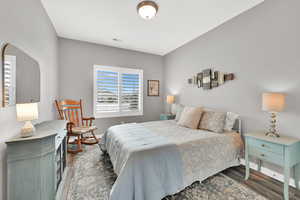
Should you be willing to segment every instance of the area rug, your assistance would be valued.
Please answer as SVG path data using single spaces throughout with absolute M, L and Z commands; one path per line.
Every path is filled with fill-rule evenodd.
M 111 188 L 114 182 L 117 178 L 113 171 L 113 168 L 111 163 L 109 157 L 101 152 L 97 145 L 85 146 L 84 152 L 77 154 L 74 159 L 73 166 L 74 173 L 70 181 L 71 181 L 68 191 L 67 200 L 108 200 L 108 196 Z M 207 179 L 201 183 L 196 182 L 178 194 L 166 197 L 162 200 L 266 200 L 266 199 L 249 188 L 228 177 L 221 173 L 218 174 Z

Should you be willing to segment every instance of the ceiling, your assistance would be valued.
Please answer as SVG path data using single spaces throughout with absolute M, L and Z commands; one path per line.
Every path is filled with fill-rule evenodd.
M 160 55 L 164 55 L 192 40 L 262 2 L 264 0 L 171 0 L 155 0 L 159 7 L 158 15 L 153 19 L 148 21 L 144 20 L 137 14 L 136 7 L 140 0 L 41 0 L 60 37 L 68 38 L 112 46 Z M 113 41 L 114 37 L 122 41 Z

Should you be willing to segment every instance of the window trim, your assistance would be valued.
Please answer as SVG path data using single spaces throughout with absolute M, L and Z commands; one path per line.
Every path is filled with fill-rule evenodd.
M 141 69 L 128 68 L 112 66 L 94 65 L 93 70 L 93 109 L 94 117 L 97 118 L 111 118 L 118 117 L 139 116 L 143 116 L 143 95 L 144 97 L 143 90 L 143 86 L 144 88 L 143 81 L 143 70 Z M 97 113 L 96 111 L 97 91 L 97 72 L 101 67 L 101 70 L 105 70 L 115 72 L 119 73 L 118 74 L 118 83 L 120 83 L 120 74 L 123 73 L 137 73 L 140 75 L 139 84 L 140 89 L 139 96 L 139 110 L 135 112 L 128 112 L 124 111 L 107 113 Z M 121 94 L 121 84 L 119 84 L 119 94 Z M 119 108 L 120 106 L 120 98 L 119 100 Z

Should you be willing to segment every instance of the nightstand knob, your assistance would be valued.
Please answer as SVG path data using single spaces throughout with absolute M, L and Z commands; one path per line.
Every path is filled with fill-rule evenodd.
M 263 147 L 265 147 L 265 144 L 260 145 Z

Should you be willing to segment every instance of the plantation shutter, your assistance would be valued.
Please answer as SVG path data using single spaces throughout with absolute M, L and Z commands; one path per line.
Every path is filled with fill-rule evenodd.
M 119 93 L 118 76 L 118 72 L 99 70 L 97 72 L 97 100 L 96 109 L 97 113 L 100 112 L 108 113 L 115 112 L 119 112 Z
M 113 117 L 143 115 L 142 101 L 143 93 L 142 94 L 143 81 L 142 76 L 144 71 L 135 69 L 114 67 L 99 66 L 95 65 L 94 68 L 94 115 L 98 118 Z
M 14 105 L 15 103 L 15 89 L 16 85 L 15 72 L 16 58 L 15 56 L 5 55 L 4 68 L 4 77 L 3 75 L 4 81 L 4 91 L 3 102 L 5 106 Z
M 140 110 L 139 109 L 140 87 L 139 82 L 140 84 L 140 79 L 139 74 L 122 73 L 121 78 L 121 83 L 122 88 L 121 93 L 121 110 L 127 112 Z

